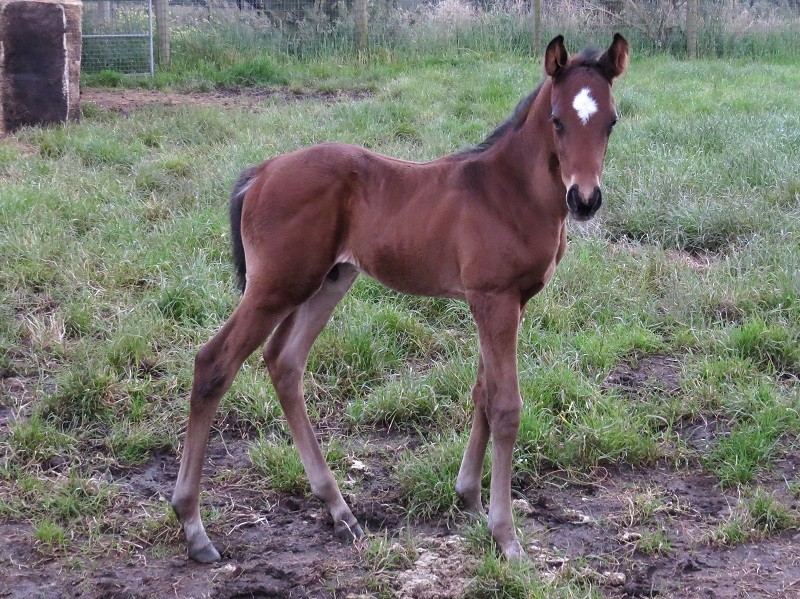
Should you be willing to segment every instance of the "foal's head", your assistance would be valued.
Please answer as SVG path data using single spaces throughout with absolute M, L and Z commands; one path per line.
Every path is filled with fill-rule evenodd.
M 615 34 L 613 42 L 607 51 L 600 55 L 589 53 L 582 54 L 570 59 L 564 45 L 563 37 L 559 36 L 552 40 L 546 50 L 544 64 L 546 74 L 552 79 L 551 94 L 551 124 L 563 183 L 567 189 L 566 200 L 570 213 L 579 220 L 586 220 L 592 217 L 601 204 L 600 182 L 609 136 L 617 120 L 617 111 L 611 92 L 611 84 L 626 70 L 629 51 L 627 41 L 619 34 Z

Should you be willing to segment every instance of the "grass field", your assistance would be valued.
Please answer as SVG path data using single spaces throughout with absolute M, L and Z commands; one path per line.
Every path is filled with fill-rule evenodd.
M 655 57 L 636 60 L 615 89 L 621 117 L 608 152 L 602 213 L 594 224 L 570 227 L 571 247 L 548 287 L 530 302 L 520 336 L 519 367 L 525 405 L 514 465 L 518 523 L 533 564 L 512 567 L 497 558 L 482 523 L 470 522 L 455 506 L 453 484 L 471 420 L 469 393 L 475 374 L 476 338 L 467 307 L 459 302 L 399 296 L 362 276 L 312 350 L 306 384 L 310 410 L 333 468 L 372 535 L 362 547 L 330 549 L 327 558 L 303 544 L 316 568 L 303 584 L 308 596 L 411 595 L 413 573 L 451 585 L 437 596 L 496 597 L 590 597 L 661 590 L 668 596 L 701 596 L 705 574 L 737 573 L 713 584 L 720 597 L 733 597 L 748 584 L 787 597 L 800 590 L 798 435 L 800 418 L 800 62 L 686 61 Z M 136 569 L 141 589 L 174 589 L 162 579 L 185 549 L 167 504 L 184 429 L 194 352 L 224 321 L 238 302 L 228 256 L 227 195 L 243 167 L 304 145 L 331 140 L 355 143 L 398 157 L 424 161 L 480 141 L 539 80 L 540 66 L 523 57 L 472 53 L 408 62 L 396 59 L 359 66 L 332 57 L 311 62 L 273 61 L 242 83 L 270 82 L 306 95 L 298 102 L 277 94 L 251 106 L 143 106 L 121 115 L 86 102 L 81 123 L 22 131 L 0 142 L 0 532 L 10 542 L 0 550 L 0 579 L 22 594 L 64 578 L 99 597 L 113 563 Z M 290 544 L 326 538 L 333 529 L 313 500 L 263 365 L 257 355 L 248 360 L 220 409 L 201 501 L 212 540 L 221 539 L 241 581 L 273 561 L 259 537 L 279 543 L 269 527 L 285 525 Z M 777 550 L 773 569 L 746 579 L 738 551 Z M 196 568 L 179 572 L 224 594 L 214 581 L 233 572 Z M 442 570 L 418 571 L 425 555 L 441 556 Z M 174 591 L 183 596 L 201 596 L 183 585 Z

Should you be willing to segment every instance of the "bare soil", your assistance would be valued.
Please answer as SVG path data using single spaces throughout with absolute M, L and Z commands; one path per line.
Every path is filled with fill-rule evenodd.
M 710 538 L 714 524 L 726 521 L 737 500 L 735 493 L 722 492 L 711 478 L 694 469 L 677 472 L 663 464 L 646 470 L 620 469 L 594 473 L 582 487 L 567 483 L 555 472 L 524 493 L 532 508 L 523 526 L 537 541 L 531 555 L 544 548 L 549 566 L 555 570 L 583 558 L 596 579 L 613 579 L 605 573 L 622 573 L 603 589 L 609 597 L 677 597 L 681 598 L 800 597 L 800 536 L 796 531 L 733 547 L 716 546 Z M 650 491 L 657 494 L 660 505 L 652 518 L 640 522 L 632 510 L 636 495 Z M 640 552 L 635 545 L 642 536 L 663 528 L 670 547 L 651 555 Z
M 150 105 L 173 106 L 217 106 L 255 109 L 264 100 L 276 100 L 286 102 L 313 100 L 318 101 L 339 101 L 345 99 L 359 99 L 367 96 L 369 92 L 354 90 L 329 92 L 300 90 L 282 88 L 221 88 L 208 92 L 176 92 L 159 90 L 143 89 L 89 88 L 81 90 L 81 101 L 96 104 L 101 109 L 127 115 L 131 111 Z
M 720 490 L 711 478 L 694 469 L 677 472 L 663 464 L 644 470 L 625 468 L 594 472 L 580 485 L 553 471 L 519 493 L 518 511 L 532 561 L 548 575 L 557 576 L 570 565 L 583 575 L 600 582 L 609 597 L 679 597 L 683 598 L 800 597 L 800 536 L 796 531 L 729 548 L 716 546 L 709 541 L 712 524 L 726 520 L 737 497 Z M 208 526 L 212 537 L 223 555 L 223 562 L 209 566 L 187 561 L 177 529 L 163 548 L 144 547 L 127 553 L 78 560 L 75 556 L 45 557 L 35 548 L 31 527 L 13 523 L 0 524 L 0 597 L 94 597 L 103 598 L 208 597 L 229 599 L 251 597 L 301 598 L 356 597 L 365 593 L 371 579 L 361 562 L 362 547 L 341 544 L 333 539 L 331 521 L 320 503 L 305 496 L 275 495 L 262 496 L 230 480 L 228 489 L 224 483 L 204 496 L 204 505 L 222 510 L 235 503 L 239 522 Z M 470 565 L 454 533 L 444 522 L 412 523 L 415 533 L 421 531 L 423 549 L 413 567 L 393 574 L 396 596 L 426 599 L 460 596 L 469 577 L 463 565 Z M 394 532 L 406 524 L 396 501 L 397 492 L 381 473 L 385 464 L 373 467 L 373 477 L 361 480 L 361 490 L 350 498 L 356 516 L 374 532 L 384 529 Z M 142 467 L 116 477 L 116 481 L 142 500 L 169 496 L 178 466 L 174 455 L 159 455 Z M 228 472 L 249 467 L 244 441 L 225 443 L 218 437 L 210 446 L 206 483 Z M 648 556 L 635 548 L 637 537 L 662 526 L 670 542 L 670 549 Z M 660 506 L 651 520 L 639 522 L 631 510 L 636 494 L 648 490 L 657 493 Z M 796 479 L 799 463 L 784 465 Z

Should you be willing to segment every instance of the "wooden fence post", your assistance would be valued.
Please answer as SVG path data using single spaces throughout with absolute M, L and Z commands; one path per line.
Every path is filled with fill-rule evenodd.
M 541 50 L 542 41 L 541 34 L 541 0 L 532 0 L 533 36 L 532 38 L 533 50 L 534 55 L 537 55 Z
M 698 6 L 698 0 L 687 0 L 686 32 L 687 40 L 687 55 L 689 59 L 697 59 L 697 28 Z
M 367 0 L 355 0 L 355 20 L 357 39 L 357 47 L 359 51 L 365 51 L 368 47 L 368 13 Z
M 170 48 L 169 33 L 168 10 L 168 0 L 150 0 L 154 3 L 156 24 L 156 32 L 158 43 L 158 63 L 160 67 L 168 67 L 170 63 Z

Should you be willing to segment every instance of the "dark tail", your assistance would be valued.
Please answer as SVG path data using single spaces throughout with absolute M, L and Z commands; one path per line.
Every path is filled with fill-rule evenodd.
M 246 284 L 246 267 L 244 250 L 241 232 L 241 224 L 242 210 L 245 193 L 254 177 L 260 172 L 260 165 L 249 168 L 243 171 L 233 188 L 230 201 L 230 214 L 232 249 L 232 254 L 239 287 L 244 294 Z

